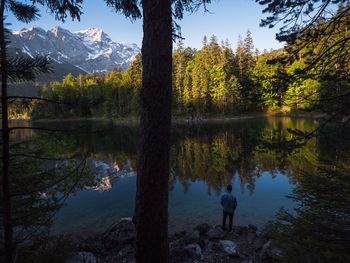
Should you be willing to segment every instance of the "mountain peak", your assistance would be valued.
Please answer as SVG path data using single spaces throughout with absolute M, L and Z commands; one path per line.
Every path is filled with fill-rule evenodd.
M 101 29 L 99 28 L 92 27 L 85 30 L 81 30 L 74 33 L 76 34 L 88 41 L 95 42 L 111 41 L 110 37 Z
M 17 31 L 13 31 L 12 33 L 13 35 L 17 35 L 22 36 L 26 34 L 45 33 L 45 30 L 40 27 L 33 27 L 29 28 L 22 28 L 21 30 Z
M 13 37 L 11 46 L 30 56 L 39 55 L 48 55 L 55 61 L 60 64 L 65 63 L 69 63 L 87 72 L 106 71 L 117 67 L 125 69 L 140 50 L 135 44 L 128 45 L 112 41 L 110 37 L 101 29 L 94 27 L 72 33 L 72 31 L 56 26 L 47 31 L 41 28 L 37 28 L 23 29 L 16 32 L 12 32 Z
M 64 35 L 68 35 L 66 34 L 70 35 L 73 34 L 70 31 L 63 28 L 59 26 L 57 26 L 53 27 L 50 31 L 52 33 L 57 37 Z

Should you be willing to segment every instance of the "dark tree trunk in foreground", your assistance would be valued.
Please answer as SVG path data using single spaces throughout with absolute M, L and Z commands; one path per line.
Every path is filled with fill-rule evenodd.
M 168 194 L 169 160 L 171 117 L 171 89 L 172 67 L 172 27 L 171 0 L 142 0 L 143 14 L 143 29 L 144 33 L 142 49 L 143 75 L 140 102 L 141 107 L 140 142 L 138 164 L 136 207 L 135 215 L 137 236 L 136 237 L 136 262 L 141 263 L 168 263 Z
M 4 242 L 6 262 L 9 263 L 13 262 L 12 253 L 13 250 L 12 245 L 12 230 L 11 207 L 10 182 L 9 181 L 9 140 L 8 117 L 8 112 L 7 89 L 7 73 L 6 50 L 5 33 L 4 22 L 4 18 L 5 0 L 1 0 L 0 11 L 0 47 L 1 51 L 0 55 L 1 67 L 1 90 L 2 130 L 2 172 L 1 170 L 2 175 L 1 182 L 2 180 L 3 216 Z

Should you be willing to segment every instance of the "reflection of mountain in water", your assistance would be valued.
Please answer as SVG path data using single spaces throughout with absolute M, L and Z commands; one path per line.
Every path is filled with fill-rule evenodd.
M 133 169 L 129 160 L 128 159 L 120 169 L 119 165 L 114 161 L 89 160 L 88 159 L 87 166 L 91 172 L 95 174 L 96 185 L 91 187 L 85 187 L 88 189 L 92 189 L 100 192 L 104 192 L 110 190 L 115 182 L 122 178 L 126 177 L 135 176 L 136 174 Z
M 306 248 L 306 254 L 315 256 L 315 260 L 293 260 L 297 262 L 318 262 L 318 258 L 328 262 L 340 262 L 333 258 L 347 257 L 342 262 L 350 262 L 348 258 L 350 229 L 349 188 L 350 133 L 348 129 L 335 129 L 331 126 L 318 131 L 315 137 L 300 145 L 294 145 L 286 142 L 295 140 L 295 135 L 287 130 L 311 131 L 317 127 L 317 121 L 311 119 L 279 118 L 267 118 L 233 122 L 221 125 L 177 125 L 172 132 L 169 189 L 173 190 L 169 206 L 180 213 L 174 216 L 178 225 L 189 217 L 191 221 L 201 219 L 202 213 L 206 208 L 205 221 L 218 206 L 214 197 L 214 203 L 210 204 L 210 197 L 197 194 L 205 187 L 209 196 L 214 193 L 219 196 L 226 183 L 234 183 L 236 194 L 241 196 L 239 209 L 242 221 L 272 219 L 273 208 L 285 195 L 286 185 L 279 179 L 285 179 L 296 188 L 291 196 L 299 205 L 293 213 L 282 213 L 282 221 L 274 222 L 277 227 L 272 232 L 281 235 L 285 244 L 295 244 L 291 253 L 303 255 Z M 118 186 L 124 187 L 122 192 L 117 189 L 115 182 L 123 177 L 136 175 L 131 166 L 136 167 L 138 134 L 137 126 L 117 126 L 96 122 L 66 123 L 72 129 L 84 126 L 84 130 L 90 132 L 55 135 L 59 143 L 68 146 L 66 155 L 71 156 L 81 153 L 89 153 L 89 166 L 96 176 L 94 184 L 89 184 L 90 188 L 99 191 L 109 191 L 114 185 L 113 193 L 115 197 L 113 201 L 103 200 L 103 194 L 98 197 L 108 210 L 112 207 L 119 212 L 121 217 L 132 213 L 134 190 L 134 180 L 118 181 Z M 25 129 L 12 134 L 12 139 L 16 141 L 30 138 L 34 135 L 44 136 L 38 132 L 30 133 Z M 179 198 L 179 187 L 189 195 Z M 95 217 L 99 210 L 103 214 L 99 209 L 100 202 L 91 216 Z M 47 123 L 49 129 L 55 127 L 53 123 Z M 103 137 L 96 130 L 106 131 Z M 87 217 L 84 210 L 82 217 Z M 248 191 L 249 197 L 243 193 Z M 51 134 L 48 140 L 53 139 Z

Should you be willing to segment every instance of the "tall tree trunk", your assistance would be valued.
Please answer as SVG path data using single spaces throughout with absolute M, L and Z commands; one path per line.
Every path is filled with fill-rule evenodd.
M 4 18 L 5 0 L 1 0 L 0 11 L 0 45 L 1 51 L 0 55 L 1 67 L 1 94 L 2 126 L 2 183 L 3 211 L 3 216 L 4 238 L 5 251 L 6 263 L 13 263 L 12 250 L 13 252 L 12 243 L 12 230 L 11 207 L 10 182 L 9 181 L 9 164 L 10 160 L 9 155 L 9 139 L 8 116 L 8 111 L 7 88 L 7 69 L 6 48 L 5 35 Z
M 136 231 L 136 262 L 141 263 L 168 263 L 168 189 L 169 167 L 170 134 L 171 124 L 171 97 L 172 65 L 172 27 L 171 0 L 142 0 L 143 14 L 143 30 L 144 34 L 142 48 L 142 60 L 143 66 L 142 85 L 140 97 L 141 114 L 140 133 L 140 142 L 137 174 L 137 190 L 135 215 Z

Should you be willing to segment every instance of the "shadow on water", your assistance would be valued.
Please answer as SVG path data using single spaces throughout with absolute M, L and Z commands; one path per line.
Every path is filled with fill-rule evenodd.
M 171 231 L 189 228 L 198 223 L 205 222 L 216 224 L 220 222 L 221 211 L 219 205 L 219 197 L 225 185 L 232 182 L 238 201 L 238 209 L 235 218 L 235 224 L 252 224 L 263 226 L 269 221 L 275 219 L 269 226 L 277 240 L 282 244 L 294 244 L 283 248 L 291 253 L 310 246 L 310 250 L 302 254 L 313 260 L 324 252 L 331 258 L 335 255 L 342 257 L 349 246 L 350 226 L 349 191 L 349 158 L 350 140 L 348 131 L 330 128 L 319 133 L 316 137 L 297 147 L 286 147 L 285 142 L 294 138 L 286 129 L 296 129 L 309 132 L 317 126 L 317 121 L 308 119 L 278 118 L 264 118 L 220 124 L 184 125 L 176 125 L 172 133 L 169 210 Z M 78 128 L 82 132 L 54 134 L 56 140 L 64 146 L 67 157 L 86 152 L 95 178 L 89 181 L 89 187 L 77 189 L 74 195 L 69 197 L 55 219 L 54 231 L 68 233 L 101 231 L 109 224 L 123 217 L 132 216 L 134 205 L 138 131 L 136 127 L 120 126 L 105 122 L 77 122 L 57 123 L 51 122 L 32 125 L 52 127 Z M 45 137 L 43 132 L 28 133 L 14 134 L 15 141 L 37 137 Z

